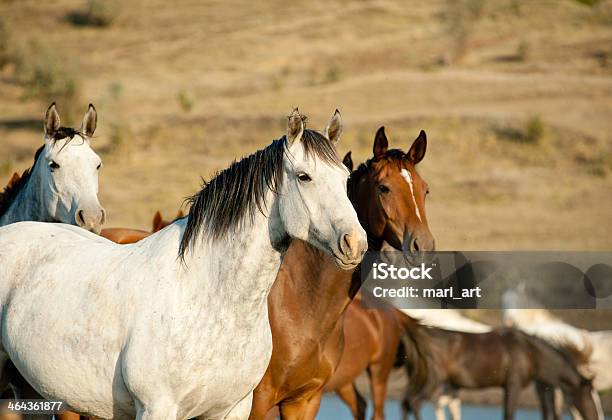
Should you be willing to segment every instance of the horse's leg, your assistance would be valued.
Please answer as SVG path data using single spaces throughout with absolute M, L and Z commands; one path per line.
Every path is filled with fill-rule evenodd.
M 226 414 L 225 419 L 228 420 L 243 420 L 248 419 L 251 411 L 253 396 L 253 392 L 251 392 L 241 400 Z
M 136 420 L 177 420 L 178 407 L 171 402 L 160 399 L 150 404 L 143 404 L 135 398 L 135 404 L 137 412 Z
M 540 404 L 541 411 L 543 420 L 556 419 L 554 403 L 554 390 L 546 384 L 536 381 L 534 385 Z
M 350 383 L 336 390 L 337 395 L 348 405 L 353 415 L 354 419 L 360 420 L 364 420 L 365 416 L 366 408 L 367 404 L 365 400 L 358 392 L 355 387 L 353 383 Z
M 250 412 L 249 420 L 262 420 L 266 419 L 268 413 L 275 405 L 274 397 L 273 392 L 263 389 L 260 384 L 253 395 L 252 406 Z
M 0 390 L 1 394 L 0 398 L 5 399 L 11 399 L 15 398 L 13 390 L 10 386 L 10 382 L 12 378 L 12 369 L 15 369 L 13 364 L 10 361 L 6 353 L 0 353 Z M 22 418 L 22 415 L 17 414 L 8 413 L 0 414 L 0 420 L 18 420 Z M 4 405 L 1 407 L 4 409 Z
M 449 412 L 450 410 L 452 420 L 461 420 L 461 400 L 457 395 L 453 395 L 450 402 L 449 403 Z
M 28 399 L 45 399 L 19 374 L 14 379 L 16 383 L 16 387 L 20 392 L 19 398 Z M 27 420 L 51 420 L 53 417 L 53 415 L 47 414 L 28 414 L 23 417 Z
M 517 406 L 520 389 L 518 378 L 509 377 L 505 385 L 504 404 L 504 420 L 513 420 L 514 416 Z
M 386 397 L 388 379 L 392 365 L 387 366 L 385 363 L 376 363 L 369 366 L 367 371 L 370 379 L 370 385 L 374 407 L 373 420 L 384 420 L 384 412 Z
M 402 400 L 401 406 L 402 414 L 402 420 L 409 420 L 409 415 L 411 411 L 411 405 L 407 395 L 406 394 Z
M 445 420 L 446 418 L 445 412 L 446 402 L 446 397 L 444 394 L 443 396 L 439 396 L 434 402 L 435 416 L 436 420 Z
M 80 420 L 81 416 L 79 414 L 71 412 L 66 411 L 59 414 L 55 416 L 57 420 Z
M 280 418 L 284 420 L 286 419 L 295 420 L 314 420 L 319 409 L 321 401 L 322 393 L 320 392 L 308 399 L 303 399 L 281 403 L 280 406 Z

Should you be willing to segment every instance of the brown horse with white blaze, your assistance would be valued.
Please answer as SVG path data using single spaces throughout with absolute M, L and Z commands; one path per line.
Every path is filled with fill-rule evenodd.
M 345 338 L 345 312 L 361 286 L 360 273 L 348 273 L 337 268 L 333 260 L 305 243 L 294 241 L 289 248 L 268 299 L 269 316 L 272 329 L 273 345 L 272 357 L 266 373 L 255 391 L 250 419 L 263 419 L 271 408 L 278 405 L 282 419 L 314 419 L 319 407 L 324 387 L 335 371 L 343 353 Z M 367 232 L 370 250 L 379 250 L 383 243 L 393 244 L 411 254 L 433 248 L 433 239 L 426 225 L 424 197 L 427 186 L 413 167 L 423 158 L 426 148 L 426 135 L 422 131 L 407 153 L 397 150 L 389 150 L 384 128 L 377 131 L 374 143 L 374 156 L 352 173 L 348 183 L 349 196 L 357 212 L 360 222 Z M 352 171 L 353 165 L 350 153 L 343 160 Z M 331 137 L 342 130 L 332 126 Z M 393 338 L 396 343 L 400 340 L 398 334 Z M 368 363 L 373 360 L 369 354 Z
M 359 167 L 355 173 L 368 173 L 369 177 L 358 177 L 362 181 L 354 185 L 357 202 L 364 204 L 356 206 L 359 220 L 368 233 L 371 249 L 379 249 L 388 245 L 402 250 L 409 260 L 416 261 L 422 257 L 422 252 L 435 250 L 435 242 L 429 228 L 424 204 L 430 189 L 415 167 L 424 158 L 426 150 L 426 134 L 422 130 L 407 153 L 397 150 L 388 150 L 388 141 L 382 127 L 377 133 L 374 146 L 374 158 Z M 365 419 L 366 402 L 354 386 L 354 380 L 364 371 L 368 373 L 374 407 L 373 419 L 384 419 L 384 409 L 389 375 L 394 366 L 402 332 L 401 324 L 398 319 L 398 311 L 390 305 L 377 309 L 367 309 L 362 306 L 360 299 L 356 299 L 347 309 L 344 321 L 344 349 L 340 363 L 335 373 L 325 388 L 329 391 L 334 391 L 348 405 L 355 419 Z M 378 192 L 373 200 L 365 193 L 370 189 L 374 189 Z M 402 218 L 393 217 L 398 214 L 406 215 Z

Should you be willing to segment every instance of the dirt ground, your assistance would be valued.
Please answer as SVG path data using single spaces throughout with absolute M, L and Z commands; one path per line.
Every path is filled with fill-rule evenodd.
M 86 8 L 87 1 L 0 0 L 0 186 L 32 163 L 34 151 L 42 142 L 42 113 L 54 99 L 62 116 L 68 115 L 76 126 L 90 101 L 96 105 L 100 119 L 93 146 L 105 160 L 100 179 L 100 199 L 108 213 L 107 225 L 149 229 L 154 212 L 159 209 L 167 216 L 174 215 L 186 197 L 196 192 L 201 182 L 236 159 L 266 145 L 284 133 L 285 117 L 295 105 L 309 117 L 309 127 L 322 128 L 336 107 L 341 110 L 345 128 L 338 151 L 342 154 L 352 149 L 355 163 L 370 157 L 375 129 L 384 124 L 392 146 L 406 150 L 422 128 L 428 134 L 428 152 L 418 170 L 431 187 L 426 211 L 439 250 L 612 250 L 612 0 L 601 0 L 591 7 L 575 0 L 339 1 L 244 1 L 155 0 L 111 1 L 109 26 L 74 24 Z M 612 329 L 612 318 L 602 313 L 579 316 L 597 323 L 599 329 Z M 44 77 L 52 81 L 41 87 L 35 81 Z

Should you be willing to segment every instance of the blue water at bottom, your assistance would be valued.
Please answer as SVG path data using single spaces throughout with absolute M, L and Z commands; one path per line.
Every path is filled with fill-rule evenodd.
M 317 420 L 352 420 L 351 413 L 345 404 L 335 396 L 327 394 L 323 399 L 319 412 L 317 416 Z M 462 420 L 500 420 L 504 417 L 501 407 L 487 406 L 479 406 L 462 404 Z M 389 400 L 386 404 L 385 411 L 385 418 L 390 420 L 401 419 L 401 408 L 398 401 Z M 515 420 L 540 420 L 541 416 L 540 412 L 535 410 L 529 410 L 519 409 L 515 416 Z M 431 404 L 426 404 L 422 410 L 422 416 L 423 420 L 435 420 L 434 410 Z M 368 402 L 368 411 L 367 418 L 371 417 L 371 402 Z M 563 416 L 563 420 L 571 420 L 571 416 L 567 414 Z M 606 416 L 606 420 L 612 420 L 612 416 Z M 447 419 L 451 418 L 447 411 Z

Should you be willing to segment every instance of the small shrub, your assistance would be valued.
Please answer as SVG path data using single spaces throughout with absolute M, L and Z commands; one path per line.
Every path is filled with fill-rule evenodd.
M 124 89 L 123 84 L 119 81 L 113 81 L 109 86 L 109 91 L 110 99 L 114 101 L 118 101 L 121 97 Z
M 111 25 L 117 18 L 120 11 L 119 2 L 116 0 L 88 0 L 85 10 L 71 12 L 66 16 L 66 20 L 76 26 L 83 26 L 106 27 Z
M 12 37 L 11 30 L 5 18 L 0 18 L 0 70 L 6 65 L 13 61 L 13 53 L 12 49 L 11 44 Z
M 470 39 L 474 26 L 483 13 L 485 0 L 447 0 L 446 21 L 447 19 L 447 32 L 453 43 L 453 61 L 460 61 L 467 53 Z
M 333 83 L 338 82 L 341 78 L 341 71 L 339 67 L 333 64 L 328 67 L 324 77 L 324 83 Z
M 57 102 L 61 109 L 66 122 L 72 124 L 77 122 L 78 115 L 82 110 L 80 81 L 65 60 L 55 54 L 50 54 L 48 49 L 34 45 L 22 51 L 16 60 L 16 80 L 24 86 L 24 99 L 38 99 L 44 103 Z
M 525 142 L 533 144 L 540 142 L 544 135 L 545 131 L 545 126 L 543 121 L 538 115 L 529 119 L 526 124 L 525 128 L 524 139 Z
M 129 158 L 131 153 L 129 146 L 129 140 L 132 135 L 131 128 L 120 120 L 109 125 L 109 138 L 110 142 L 107 150 L 109 154 Z
M 516 56 L 519 61 L 525 61 L 529 58 L 531 50 L 531 48 L 528 42 L 524 41 L 520 42 L 517 48 L 517 52 Z
M 601 0 L 575 0 L 576 2 L 587 6 L 591 6 L 591 7 L 598 3 Z
M 180 90 L 177 94 L 177 99 L 181 108 L 182 112 L 189 113 L 193 109 L 194 105 L 194 101 L 192 97 L 188 92 L 184 90 Z

